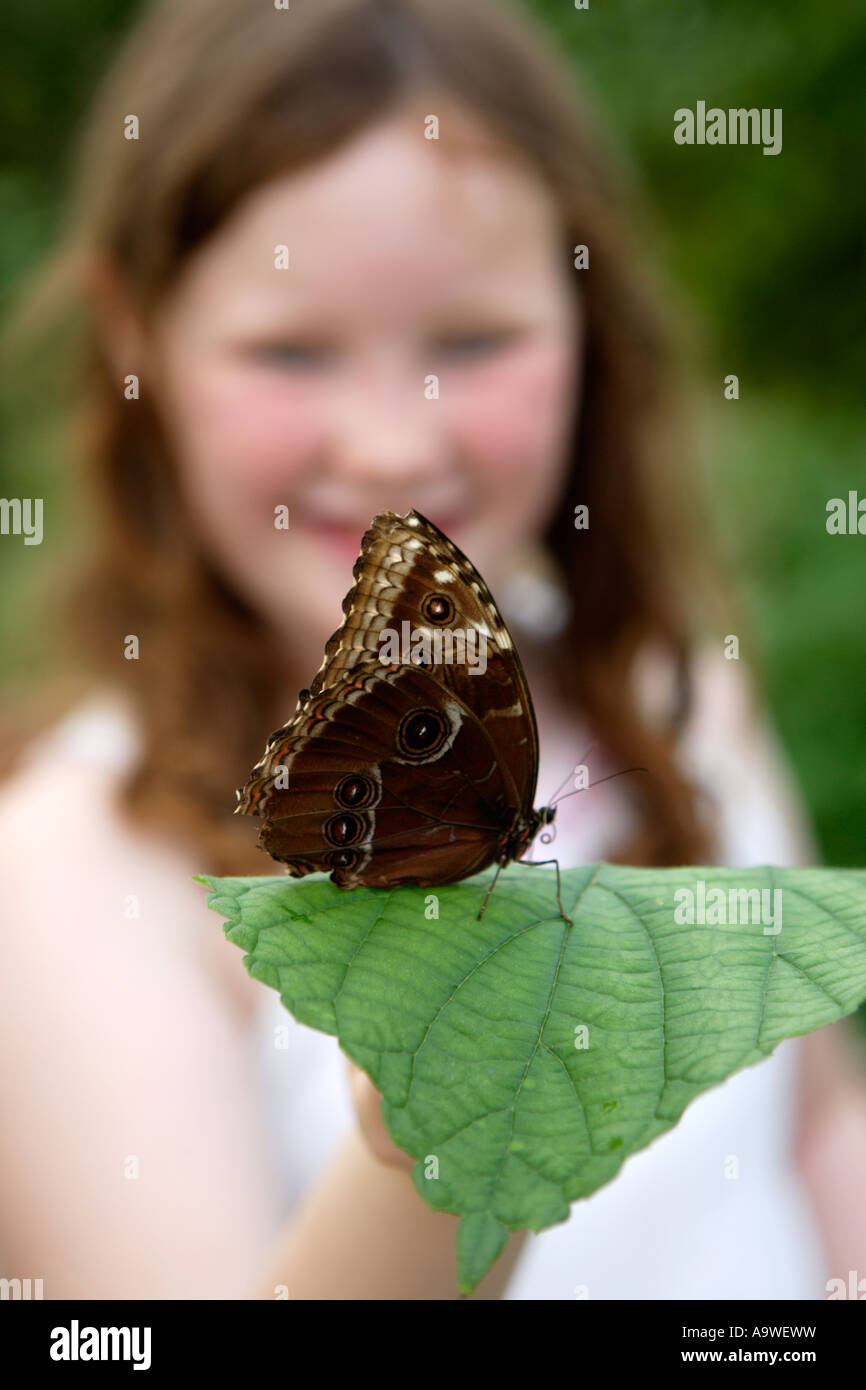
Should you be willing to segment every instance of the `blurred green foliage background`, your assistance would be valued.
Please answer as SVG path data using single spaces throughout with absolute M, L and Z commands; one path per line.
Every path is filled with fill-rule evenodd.
M 723 551 L 742 590 L 770 705 L 804 787 L 826 860 L 839 865 L 866 864 L 866 537 L 826 534 L 826 500 L 857 488 L 866 497 L 864 373 L 866 366 L 862 76 L 866 69 L 866 14 L 861 1 L 744 0 L 591 0 L 587 10 L 575 10 L 571 0 L 528 0 L 595 95 L 655 215 L 656 254 L 683 292 L 704 343 L 702 425 L 711 453 L 710 483 Z M 71 140 L 96 80 L 140 0 L 52 0 L 47 10 L 29 0 L 5 0 L 5 42 L 0 59 L 0 292 L 4 302 L 50 243 L 59 219 Z M 52 416 L 50 378 L 4 392 L 0 495 L 64 497 L 62 423 Z M 0 651 L 10 689 L 40 661 L 41 547 L 0 544 Z M 759 147 L 681 147 L 673 142 L 673 112 L 700 100 L 723 107 L 783 108 L 783 150 L 777 157 L 764 156 Z M 740 377 L 740 400 L 725 401 L 722 383 L 729 372 Z

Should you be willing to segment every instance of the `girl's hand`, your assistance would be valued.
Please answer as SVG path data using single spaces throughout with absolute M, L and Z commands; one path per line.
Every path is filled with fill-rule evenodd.
M 409 1171 L 413 1168 L 415 1161 L 409 1154 L 395 1145 L 386 1128 L 381 1111 L 382 1097 L 366 1073 L 347 1058 L 351 1092 L 357 1115 L 360 1132 L 370 1152 L 382 1163 Z

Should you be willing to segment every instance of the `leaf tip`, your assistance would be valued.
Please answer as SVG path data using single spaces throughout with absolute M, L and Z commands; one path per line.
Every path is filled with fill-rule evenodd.
M 502 1252 L 508 1236 L 507 1228 L 489 1212 L 475 1212 L 463 1217 L 459 1224 L 457 1232 L 458 1286 L 462 1298 L 471 1294 Z

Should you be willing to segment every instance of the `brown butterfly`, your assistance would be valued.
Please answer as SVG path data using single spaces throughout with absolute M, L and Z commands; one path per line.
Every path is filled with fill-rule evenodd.
M 524 854 L 541 827 L 554 821 L 554 805 L 533 810 L 538 766 L 538 736 L 531 698 L 518 654 L 488 588 L 470 561 L 435 525 L 414 510 L 402 517 L 388 510 L 377 515 L 365 535 L 353 571 L 355 584 L 342 603 L 346 619 L 326 644 L 324 660 L 309 690 L 301 691 L 293 719 L 268 737 L 266 752 L 237 796 L 237 812 L 263 817 L 258 844 L 296 877 L 328 869 L 337 886 L 439 885 L 459 881 L 495 862 L 498 869 L 481 906 L 480 917 L 501 868 Z

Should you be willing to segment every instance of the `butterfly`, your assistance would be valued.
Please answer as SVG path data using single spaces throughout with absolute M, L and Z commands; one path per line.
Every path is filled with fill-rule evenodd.
M 481 917 L 500 869 L 524 855 L 539 831 L 555 819 L 554 805 L 533 809 L 538 768 L 538 733 L 531 697 L 517 651 L 488 587 L 470 561 L 444 533 L 416 510 L 402 516 L 387 510 L 374 517 L 353 570 L 354 585 L 343 601 L 344 620 L 325 646 L 324 660 L 309 689 L 301 691 L 293 719 L 270 735 L 264 755 L 237 796 L 236 812 L 262 818 L 258 844 L 295 877 L 326 871 L 339 887 L 433 886 L 460 881 L 495 863 L 496 873 L 478 913 Z

